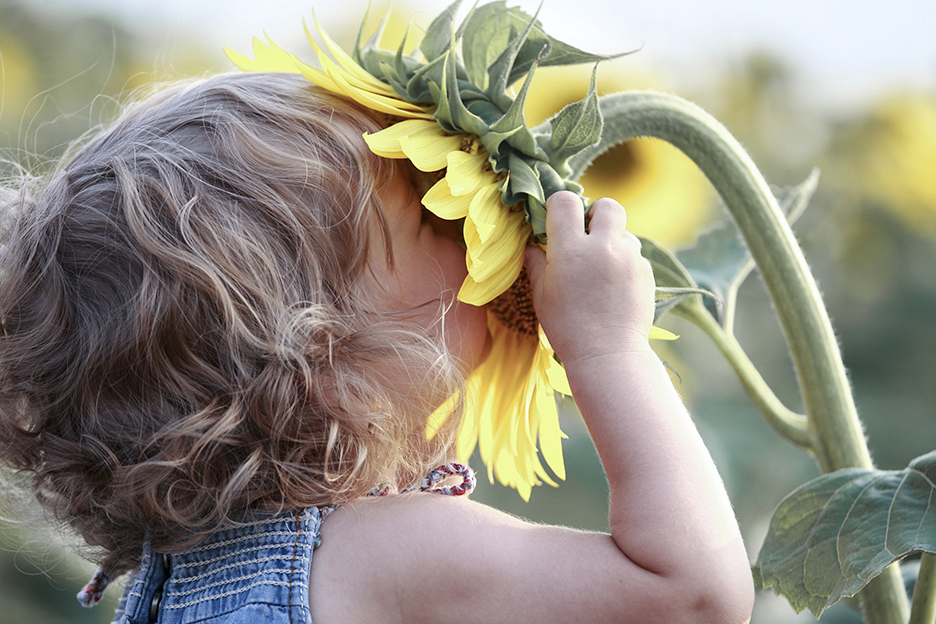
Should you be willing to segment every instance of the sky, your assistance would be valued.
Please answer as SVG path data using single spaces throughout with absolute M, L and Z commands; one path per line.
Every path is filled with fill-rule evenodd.
M 543 0 L 540 19 L 549 34 L 590 52 L 609 53 L 640 48 L 640 52 L 626 62 L 658 70 L 681 84 L 706 81 L 727 65 L 740 62 L 750 51 L 767 51 L 781 58 L 791 67 L 798 85 L 813 97 L 836 106 L 861 105 L 890 90 L 923 89 L 936 92 L 936 0 L 664 0 L 637 2 L 630 0 Z M 26 0 L 27 4 L 54 12 L 83 8 L 103 12 L 170 45 L 184 37 L 199 37 L 210 47 L 230 46 L 248 52 L 252 37 L 267 32 L 277 43 L 301 45 L 302 19 L 311 17 L 313 9 L 324 26 L 358 21 L 366 0 L 85 0 Z M 423 26 L 448 3 L 437 0 L 399 0 L 394 4 L 410 7 Z M 508 3 L 534 13 L 540 0 L 512 0 Z

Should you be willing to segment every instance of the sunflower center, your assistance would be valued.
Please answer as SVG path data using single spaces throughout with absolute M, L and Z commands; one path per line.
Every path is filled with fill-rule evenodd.
M 538 322 L 535 312 L 532 299 L 532 287 L 527 272 L 524 267 L 511 287 L 488 304 L 489 310 L 505 325 L 522 334 L 533 336 L 538 336 Z

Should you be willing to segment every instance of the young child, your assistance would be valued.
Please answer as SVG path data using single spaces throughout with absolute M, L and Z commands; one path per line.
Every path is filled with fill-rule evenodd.
M 27 187 L 4 206 L 0 273 L 0 457 L 8 467 L 33 474 L 32 491 L 49 515 L 74 530 L 100 553 L 99 585 L 131 571 L 115 622 L 333 623 L 504 622 L 744 622 L 751 614 L 753 592 L 748 563 L 731 507 L 713 464 L 661 363 L 646 342 L 653 314 L 653 275 L 618 203 L 596 200 L 584 225 L 581 200 L 567 192 L 548 198 L 548 248 L 531 247 L 526 256 L 537 315 L 560 359 L 606 470 L 611 490 L 609 535 L 531 524 L 463 498 L 434 495 L 471 489 L 467 470 L 461 486 L 380 496 L 367 493 L 410 488 L 432 469 L 450 460 L 457 413 L 431 442 L 424 437 L 426 417 L 458 390 L 465 374 L 485 358 L 489 343 L 484 309 L 459 303 L 454 296 L 466 273 L 464 250 L 425 214 L 404 167 L 371 154 L 360 135 L 381 128 L 368 111 L 288 74 L 235 74 L 169 90 L 134 108 L 55 173 L 40 192 Z

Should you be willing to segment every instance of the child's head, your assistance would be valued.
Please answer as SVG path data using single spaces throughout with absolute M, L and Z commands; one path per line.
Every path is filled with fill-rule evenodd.
M 445 445 L 425 442 L 421 419 L 457 386 L 457 374 L 439 341 L 401 314 L 380 314 L 369 257 L 391 251 L 380 197 L 398 174 L 394 164 L 370 154 L 360 135 L 380 128 L 367 111 L 312 87 L 297 75 L 236 73 L 173 89 L 136 106 L 59 170 L 35 198 L 26 190 L 4 208 L 0 277 L 0 461 L 35 473 L 33 488 L 45 508 L 107 553 L 107 565 L 117 569 L 132 566 L 145 538 L 163 552 L 191 543 L 223 522 L 258 511 L 336 502 L 360 496 L 379 481 L 408 481 L 437 460 Z

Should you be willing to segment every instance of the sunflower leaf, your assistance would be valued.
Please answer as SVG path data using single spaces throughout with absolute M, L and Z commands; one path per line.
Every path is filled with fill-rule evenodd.
M 906 470 L 894 471 L 849 469 L 823 475 L 801 486 L 782 501 L 774 513 L 767 536 L 755 566 L 755 573 L 761 584 L 786 597 L 796 612 L 808 608 L 816 617 L 841 598 L 854 595 L 890 564 L 915 551 L 936 554 L 936 450 L 913 460 Z
M 384 78 L 398 93 L 405 92 L 405 85 L 401 82 L 400 82 L 396 68 L 390 66 L 388 63 L 381 61 L 380 66 L 383 71 L 382 75 Z
M 507 189 L 504 195 L 504 205 L 512 205 L 526 199 L 526 195 L 545 203 L 545 198 L 539 175 L 535 167 L 530 164 L 526 158 L 511 150 L 508 158 L 509 176 Z
M 639 237 L 641 242 L 641 254 L 651 263 L 657 288 L 685 288 L 694 289 L 699 287 L 691 275 L 673 253 L 647 238 Z
M 675 308 L 687 299 L 696 295 L 702 295 L 705 297 L 715 297 L 712 293 L 704 289 L 698 288 L 657 287 L 656 290 L 654 322 Z
M 726 317 L 731 315 L 736 291 L 754 268 L 754 263 L 735 223 L 729 219 L 725 219 L 701 234 L 693 247 L 677 251 L 676 256 L 698 285 L 713 292 L 716 298 L 703 301 L 714 318 L 723 324 Z M 779 203 L 781 210 L 791 224 L 801 215 L 816 189 L 818 181 L 818 171 L 814 170 L 806 180 L 786 193 Z M 715 304 L 723 301 L 722 307 Z
M 364 26 L 368 19 L 370 8 L 369 3 L 365 8 L 356 36 L 352 52 L 352 58 L 360 65 L 365 66 L 364 60 L 362 56 L 362 48 L 361 43 L 363 39 L 363 34 Z
M 394 58 L 394 68 L 397 74 L 396 81 L 398 83 L 406 81 L 407 71 L 407 67 L 405 61 L 404 51 L 412 24 L 411 21 L 407 26 L 399 45 Z M 400 89 L 396 89 L 400 95 L 405 95 L 405 86 L 401 93 Z
M 519 93 L 506 113 L 491 127 L 491 131 L 505 134 L 509 144 L 514 148 L 529 156 L 537 158 L 545 158 L 545 153 L 539 146 L 527 127 L 525 122 L 524 107 L 528 93 L 536 67 L 535 62 L 529 72 Z M 499 144 L 492 149 L 486 145 L 492 154 L 498 153 Z
M 462 40 L 462 55 L 470 81 L 480 89 L 486 91 L 488 87 L 488 69 L 507 47 L 514 35 L 514 25 L 504 1 L 498 1 L 478 7 L 465 22 L 464 36 Z
M 455 52 L 455 46 L 454 41 L 448 54 L 444 69 L 443 93 L 441 97 L 446 101 L 451 123 L 462 131 L 470 132 L 477 135 L 481 135 L 488 131 L 489 125 L 480 117 L 471 112 L 465 105 L 462 99 L 462 86 L 459 82 L 457 75 L 457 56 Z M 442 108 L 442 100 L 438 106 Z
M 603 60 L 608 60 L 621 57 L 636 52 L 636 50 L 610 55 L 598 55 L 586 52 L 551 37 L 549 37 L 550 45 L 550 53 L 541 60 L 540 66 L 559 66 L 590 63 L 596 63 Z
M 593 70 L 588 93 L 583 99 L 566 106 L 550 120 L 551 137 L 547 151 L 550 163 L 562 177 L 567 178 L 571 172 L 567 163 L 569 159 L 583 150 L 598 143 L 601 138 L 602 124 L 602 117 L 599 107 L 596 88 L 597 64 Z
M 389 7 L 378 24 L 378 26 L 362 49 L 360 45 L 362 39 L 364 26 L 367 20 L 369 10 L 365 12 L 358 30 L 356 41 L 352 53 L 352 57 L 357 63 L 361 65 L 370 73 L 376 76 L 381 75 L 374 69 L 379 67 L 379 61 L 382 60 L 382 56 L 388 54 L 388 51 L 381 49 L 379 45 L 385 31 L 390 15 Z
M 714 294 L 708 289 L 701 288 L 686 268 L 672 252 L 648 239 L 640 238 L 642 255 L 651 263 L 656 284 L 657 291 L 664 294 L 677 293 L 669 297 L 676 300 L 670 305 L 657 305 L 655 320 L 664 314 L 672 311 L 682 314 L 691 320 L 697 318 L 699 314 L 708 314 L 702 302 L 703 299 L 714 298 Z
M 437 85 L 441 83 L 444 73 L 444 65 L 446 56 L 440 56 L 415 71 L 406 86 L 406 99 L 415 102 L 437 102 L 429 85 L 432 81 Z
M 493 101 L 502 102 L 506 106 L 509 101 L 506 90 L 515 80 L 529 71 L 541 54 L 548 53 L 549 43 L 539 26 L 536 16 L 530 17 L 518 9 L 512 8 L 507 11 L 513 19 L 513 31 L 523 25 L 519 35 L 513 36 L 509 43 L 486 69 L 489 78 L 488 87 L 485 92 Z M 530 38 L 534 31 L 537 36 Z M 522 69 L 517 69 L 518 62 Z
M 743 281 L 753 267 L 749 252 L 743 242 L 736 225 L 729 219 L 724 219 L 700 235 L 695 246 L 676 252 L 676 257 L 698 285 L 714 293 L 714 298 L 704 300 L 705 305 L 711 315 L 721 323 L 725 317 L 727 310 L 724 304 L 735 281 Z
M 456 0 L 435 18 L 426 31 L 420 45 L 420 49 L 427 60 L 430 62 L 445 54 L 452 42 L 451 34 L 453 30 L 454 16 L 463 0 Z

